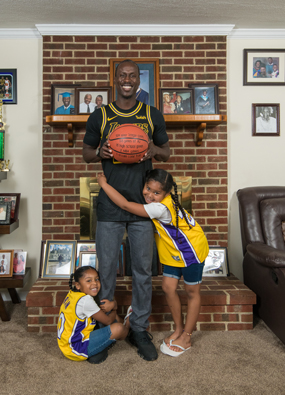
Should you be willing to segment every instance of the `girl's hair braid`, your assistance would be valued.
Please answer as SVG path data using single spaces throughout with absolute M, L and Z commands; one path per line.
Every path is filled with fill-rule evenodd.
M 179 202 L 178 197 L 177 188 L 177 184 L 175 183 L 171 174 L 162 169 L 154 169 L 146 172 L 146 182 L 150 181 L 151 180 L 159 182 L 161 185 L 162 190 L 166 192 L 166 193 L 170 193 L 171 196 L 175 206 L 176 216 L 176 230 L 177 228 L 176 237 L 178 241 L 178 230 L 179 210 L 180 210 L 183 216 L 183 217 L 189 226 L 190 229 L 190 225 L 189 220 L 186 214 L 184 209 Z M 174 186 L 174 195 L 171 191 Z
M 75 287 L 74 285 L 74 287 L 72 286 L 74 275 L 74 273 L 71 273 L 69 280 L 69 288 L 74 291 L 76 290 Z

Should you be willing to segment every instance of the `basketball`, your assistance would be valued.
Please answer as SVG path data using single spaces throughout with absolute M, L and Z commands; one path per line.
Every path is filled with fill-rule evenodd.
M 127 164 L 137 163 L 144 155 L 147 152 L 149 139 L 147 134 L 138 126 L 131 124 L 125 124 L 116 128 L 109 136 L 108 141 L 113 152 L 113 157 L 118 161 Z

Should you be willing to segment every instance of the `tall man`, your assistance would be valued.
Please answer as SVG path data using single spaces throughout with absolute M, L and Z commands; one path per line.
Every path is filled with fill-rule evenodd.
M 152 168 L 152 158 L 161 161 L 167 161 L 170 155 L 169 143 L 163 116 L 157 109 L 136 100 L 136 92 L 140 84 L 139 69 L 138 65 L 130 60 L 125 60 L 118 64 L 115 74 L 115 83 L 117 91 L 117 97 L 116 101 L 91 114 L 86 125 L 86 132 L 83 143 L 83 158 L 88 163 L 101 161 L 103 169 L 109 183 L 129 200 L 139 203 L 145 203 L 142 193 L 146 171 Z M 130 248 L 132 267 L 132 307 L 133 311 L 130 317 L 131 330 L 129 336 L 129 341 L 138 348 L 138 353 L 144 360 L 151 361 L 157 359 L 157 351 L 151 341 L 152 337 L 146 330 L 149 324 L 148 319 L 151 312 L 151 297 L 152 293 L 151 274 L 153 243 L 153 227 L 150 220 L 124 211 L 111 202 L 103 190 L 100 190 L 97 207 L 96 245 L 100 269 L 101 290 L 100 299 L 113 299 L 116 283 L 116 269 L 120 248 L 125 230 L 127 228 Z M 111 132 L 117 127 L 128 122 L 140 126 L 148 136 L 150 141 L 148 151 L 138 164 L 123 164 L 115 160 L 107 140 Z

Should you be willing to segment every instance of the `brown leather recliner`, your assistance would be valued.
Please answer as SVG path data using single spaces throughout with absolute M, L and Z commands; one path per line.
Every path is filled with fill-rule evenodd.
M 241 229 L 242 243 L 244 258 L 243 263 L 244 283 L 257 295 L 257 303 L 254 310 L 258 315 L 277 336 L 285 343 L 285 187 L 275 187 L 251 187 L 238 190 L 237 194 L 239 202 L 240 221 Z

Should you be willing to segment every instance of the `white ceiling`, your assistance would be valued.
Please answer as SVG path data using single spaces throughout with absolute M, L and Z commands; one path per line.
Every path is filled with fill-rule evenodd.
M 1 20 L 0 29 L 28 28 L 33 29 L 38 24 L 90 24 L 94 25 L 109 24 L 128 24 L 169 25 L 174 24 L 178 25 L 207 24 L 227 24 L 234 25 L 234 29 L 285 29 L 285 0 L 180 0 L 62 0 L 0 0 L 0 10 Z

